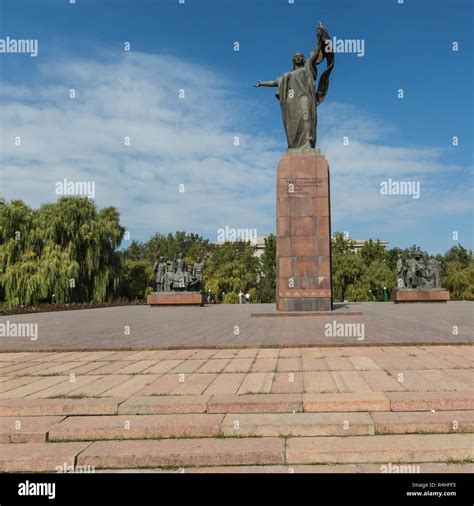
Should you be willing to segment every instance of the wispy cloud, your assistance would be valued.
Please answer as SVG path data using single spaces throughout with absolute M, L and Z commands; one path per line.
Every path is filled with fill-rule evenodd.
M 256 228 L 260 236 L 274 230 L 275 168 L 281 153 L 274 138 L 257 133 L 252 118 L 253 104 L 235 96 L 232 84 L 211 69 L 170 56 L 124 53 L 120 57 L 104 54 L 93 60 L 66 60 L 40 65 L 39 74 L 22 87 L 3 82 L 0 99 L 2 166 L 2 194 L 8 198 L 21 198 L 33 206 L 56 199 L 55 182 L 65 179 L 95 181 L 98 206 L 114 205 L 122 212 L 122 221 L 134 238 L 145 239 L 152 233 L 179 230 L 197 231 L 215 241 L 219 227 Z M 443 164 L 443 151 L 424 147 L 397 147 L 386 141 L 395 127 L 360 111 L 352 105 L 330 102 L 323 105 L 324 129 L 319 132 L 322 149 L 331 165 L 333 229 L 347 229 L 346 223 L 371 223 L 368 233 L 377 227 L 385 240 L 390 227 L 409 227 L 414 213 L 434 222 L 436 213 L 465 213 L 470 205 L 469 187 L 458 186 L 455 206 L 450 196 L 452 185 L 444 174 L 458 172 L 466 168 Z M 422 186 L 422 197 L 416 201 L 407 197 L 392 198 L 380 196 L 379 182 L 388 178 L 419 180 Z M 70 88 L 75 88 L 76 99 L 69 99 Z M 15 136 L 21 136 L 21 147 L 14 144 Z M 347 135 L 351 142 L 343 146 L 342 138 Z M 124 137 L 130 137 L 130 146 L 124 146 Z M 179 98 L 179 90 L 184 90 L 185 99 Z M 240 144 L 234 145 L 236 135 Z

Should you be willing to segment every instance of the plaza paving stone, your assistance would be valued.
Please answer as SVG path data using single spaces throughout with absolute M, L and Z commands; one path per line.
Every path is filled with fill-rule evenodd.
M 302 394 L 257 394 L 255 395 L 220 395 L 212 396 L 208 404 L 207 410 L 211 413 L 254 413 L 302 411 Z
M 420 462 L 471 461 L 474 456 L 474 451 L 472 445 L 473 439 L 471 434 L 424 434 L 422 435 L 386 435 L 362 436 L 289 438 L 287 442 L 287 463 L 301 464 L 316 463 L 353 463 L 376 462 L 382 463 L 391 462 Z
M 133 467 L 207 465 L 247 465 L 270 464 L 283 464 L 285 457 L 285 444 L 282 438 L 207 438 L 205 439 L 180 439 L 137 441 L 105 441 L 95 442 L 79 455 L 77 459 L 78 465 L 92 465 L 97 467 L 116 468 Z
M 0 472 L 54 472 L 56 467 L 65 465 L 74 466 L 77 455 L 91 444 L 90 442 L 56 443 L 49 443 L 0 444 Z
M 207 405 L 211 397 L 210 395 L 183 395 L 181 396 L 132 396 L 124 402 L 120 404 L 118 410 L 120 414 L 149 414 L 172 413 L 203 413 L 207 410 Z
M 0 322 L 37 323 L 39 335 L 36 341 L 19 338 L 1 338 L 0 349 L 5 351 L 48 350 L 80 351 L 89 350 L 136 350 L 143 349 L 145 354 L 139 358 L 158 361 L 162 357 L 149 352 L 154 349 L 167 348 L 242 347 L 247 348 L 277 346 L 344 346 L 401 344 L 472 343 L 473 332 L 472 302 L 461 301 L 442 304 L 426 304 L 360 303 L 336 304 L 334 312 L 330 315 L 286 318 L 252 317 L 252 313 L 276 313 L 275 304 L 236 305 L 220 304 L 203 307 L 171 307 L 151 308 L 145 305 L 5 316 L 0 317 Z M 334 321 L 344 323 L 365 323 L 364 341 L 359 341 L 353 337 L 326 337 L 325 325 Z M 413 357 L 408 356 L 405 367 L 412 365 L 416 369 L 423 360 L 423 356 Z M 292 358 L 294 352 L 281 349 L 280 358 Z M 360 311 L 362 316 L 343 316 L 350 311 Z M 106 352 L 94 357 L 105 359 L 114 353 Z M 131 335 L 124 335 L 123 326 L 130 326 Z M 238 354 L 238 358 L 254 358 L 255 355 Z M 458 326 L 458 334 L 453 336 L 453 326 Z M 234 334 L 234 327 L 239 327 L 239 335 Z M 189 358 L 181 354 L 172 358 Z M 443 360 L 449 360 L 448 356 L 439 356 Z M 70 361 L 78 357 L 71 355 Z M 427 368 L 436 368 L 431 364 Z
M 343 411 L 385 411 L 390 409 L 390 400 L 381 392 L 365 392 L 314 394 L 305 394 L 303 398 L 304 411 L 309 412 L 319 412 L 332 411 L 336 412 Z
M 387 392 L 387 396 L 390 400 L 390 409 L 393 411 L 412 411 L 435 410 L 474 410 L 474 398 L 472 387 L 470 391 L 450 392 L 420 392 L 416 391 L 408 392 Z
M 281 436 L 285 437 L 292 436 L 304 436 L 369 435 L 374 434 L 374 423 L 369 414 L 365 413 L 274 413 L 256 414 L 230 413 L 225 416 L 222 426 L 222 433 L 227 436 Z
M 105 415 L 118 413 L 118 405 L 126 399 L 103 398 L 101 399 L 96 398 L 74 399 L 63 398 L 59 399 L 23 399 L 14 398 L 8 399 L 0 400 L 0 416 L 30 416 L 63 415 Z
M 97 440 L 120 439 L 174 438 L 205 437 L 219 436 L 220 428 L 224 415 L 214 414 L 161 414 L 159 415 L 100 416 L 81 416 L 69 417 L 49 428 L 49 439 L 53 441 L 57 440 L 66 441 L 83 440 L 88 441 Z
M 23 417 L 13 416 L 11 417 L 0 417 L 0 443 L 32 443 L 45 442 L 47 438 L 49 429 L 63 419 L 63 416 L 49 416 Z
M 371 414 L 375 427 L 375 433 L 380 434 L 428 433 L 470 433 L 474 432 L 474 411 L 427 411 L 423 412 L 376 412 Z
M 474 435 L 474 379 L 472 346 L 464 345 L 415 345 L 407 346 L 349 346 L 274 348 L 198 348 L 163 350 L 34 352 L 0 352 L 0 471 L 50 471 L 63 463 L 97 465 L 97 469 L 171 471 L 184 468 L 186 472 L 232 472 L 258 467 L 259 472 L 382 472 L 383 463 L 414 465 L 417 473 L 427 469 L 442 473 L 455 464 L 463 473 L 473 461 Z

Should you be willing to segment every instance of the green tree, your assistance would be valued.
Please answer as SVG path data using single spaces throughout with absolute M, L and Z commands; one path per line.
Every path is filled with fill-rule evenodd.
M 249 292 L 252 302 L 258 302 L 258 292 L 257 288 L 260 277 L 260 263 L 258 258 L 254 256 L 255 248 L 248 242 L 239 241 L 235 242 L 226 242 L 216 248 L 208 262 L 205 264 L 204 273 L 204 288 L 207 292 L 210 289 L 214 297 L 219 296 L 223 291 L 225 294 L 225 303 L 231 303 L 238 302 L 238 294 L 241 289 L 244 293 Z
M 265 238 L 265 246 L 264 253 L 260 256 L 261 268 L 261 274 L 258 291 L 260 302 L 265 303 L 270 303 L 275 302 L 276 298 L 276 236 L 272 234 Z
M 119 255 L 116 251 L 123 237 L 124 230 L 119 223 L 119 214 L 115 208 L 109 207 L 97 211 L 95 204 L 87 198 L 75 197 L 64 197 L 53 204 L 45 204 L 37 210 L 32 210 L 21 201 L 14 201 L 0 205 L 0 283 L 5 300 L 9 305 L 28 304 L 51 300 L 53 293 L 58 302 L 85 301 L 101 302 L 115 298 L 119 291 L 121 267 Z
M 358 298 L 352 298 L 349 300 L 368 300 L 368 295 L 370 289 L 375 300 L 383 302 L 383 288 L 386 287 L 388 295 L 396 285 L 396 271 L 389 268 L 385 259 L 378 258 L 372 261 L 365 269 L 360 279 L 356 281 L 355 285 L 358 290 Z M 354 293 L 352 293 L 352 297 L 354 297 Z
M 387 256 L 386 251 L 384 247 L 379 240 L 375 241 L 370 239 L 364 243 L 360 251 L 360 254 L 366 266 L 368 266 L 376 260 L 385 260 Z
M 165 235 L 157 233 L 148 241 L 143 246 L 143 254 L 142 258 L 146 258 L 153 264 L 159 256 L 163 256 L 167 259 L 171 259 L 177 257 L 179 253 L 182 253 L 187 263 L 192 263 L 196 261 L 198 257 L 205 258 L 212 252 L 215 246 L 206 239 L 197 234 L 179 231 L 174 234 L 169 233 Z
M 365 266 L 361 256 L 354 252 L 354 242 L 351 238 L 346 238 L 342 232 L 336 232 L 332 239 L 332 274 L 333 296 L 334 300 L 338 301 L 342 301 L 346 300 L 346 296 L 350 294 L 349 287 L 356 284 L 357 279 L 361 277 L 364 271 Z
M 472 251 L 469 251 L 460 244 L 454 246 L 446 252 L 445 257 L 446 262 L 456 262 L 464 268 L 468 267 L 470 265 L 472 258 Z
M 441 283 L 443 287 L 449 290 L 451 299 L 454 300 L 470 299 L 474 298 L 474 259 L 471 258 L 467 264 L 466 263 L 465 259 L 461 258 L 461 260 L 453 260 L 445 262 L 445 267 L 442 273 L 442 278 Z
M 131 300 L 139 300 L 144 299 L 147 294 L 156 289 L 153 274 L 152 267 L 147 260 L 134 260 L 125 258 L 123 261 L 123 275 L 122 296 Z

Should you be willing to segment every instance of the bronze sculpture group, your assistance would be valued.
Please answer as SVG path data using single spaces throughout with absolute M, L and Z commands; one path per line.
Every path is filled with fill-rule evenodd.
M 153 272 L 156 273 L 156 283 L 157 287 L 156 292 L 160 293 L 165 292 L 202 291 L 202 277 L 204 264 L 199 257 L 194 265 L 186 265 L 182 254 L 180 253 L 177 258 L 165 261 L 163 256 L 160 256 L 154 265 Z
M 413 289 L 424 288 L 441 288 L 441 268 L 439 262 L 434 258 L 425 260 L 420 250 L 411 253 L 405 262 L 399 254 L 397 261 L 397 282 L 398 288 L 409 288 Z

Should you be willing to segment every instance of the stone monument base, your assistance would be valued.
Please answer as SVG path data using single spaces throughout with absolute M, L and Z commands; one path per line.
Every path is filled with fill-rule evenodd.
M 401 288 L 392 290 L 390 300 L 397 304 L 398 303 L 428 302 L 446 302 L 450 300 L 450 296 L 449 291 L 439 288 L 423 288 L 419 289 Z
M 195 305 L 204 306 L 206 294 L 199 292 L 154 292 L 147 296 L 147 303 L 151 306 L 190 305 Z
M 325 158 L 317 149 L 304 152 L 290 150 L 281 158 L 277 170 L 277 220 L 276 228 L 277 286 L 276 309 L 280 312 L 311 312 L 332 310 L 331 272 L 331 249 L 329 167 Z

